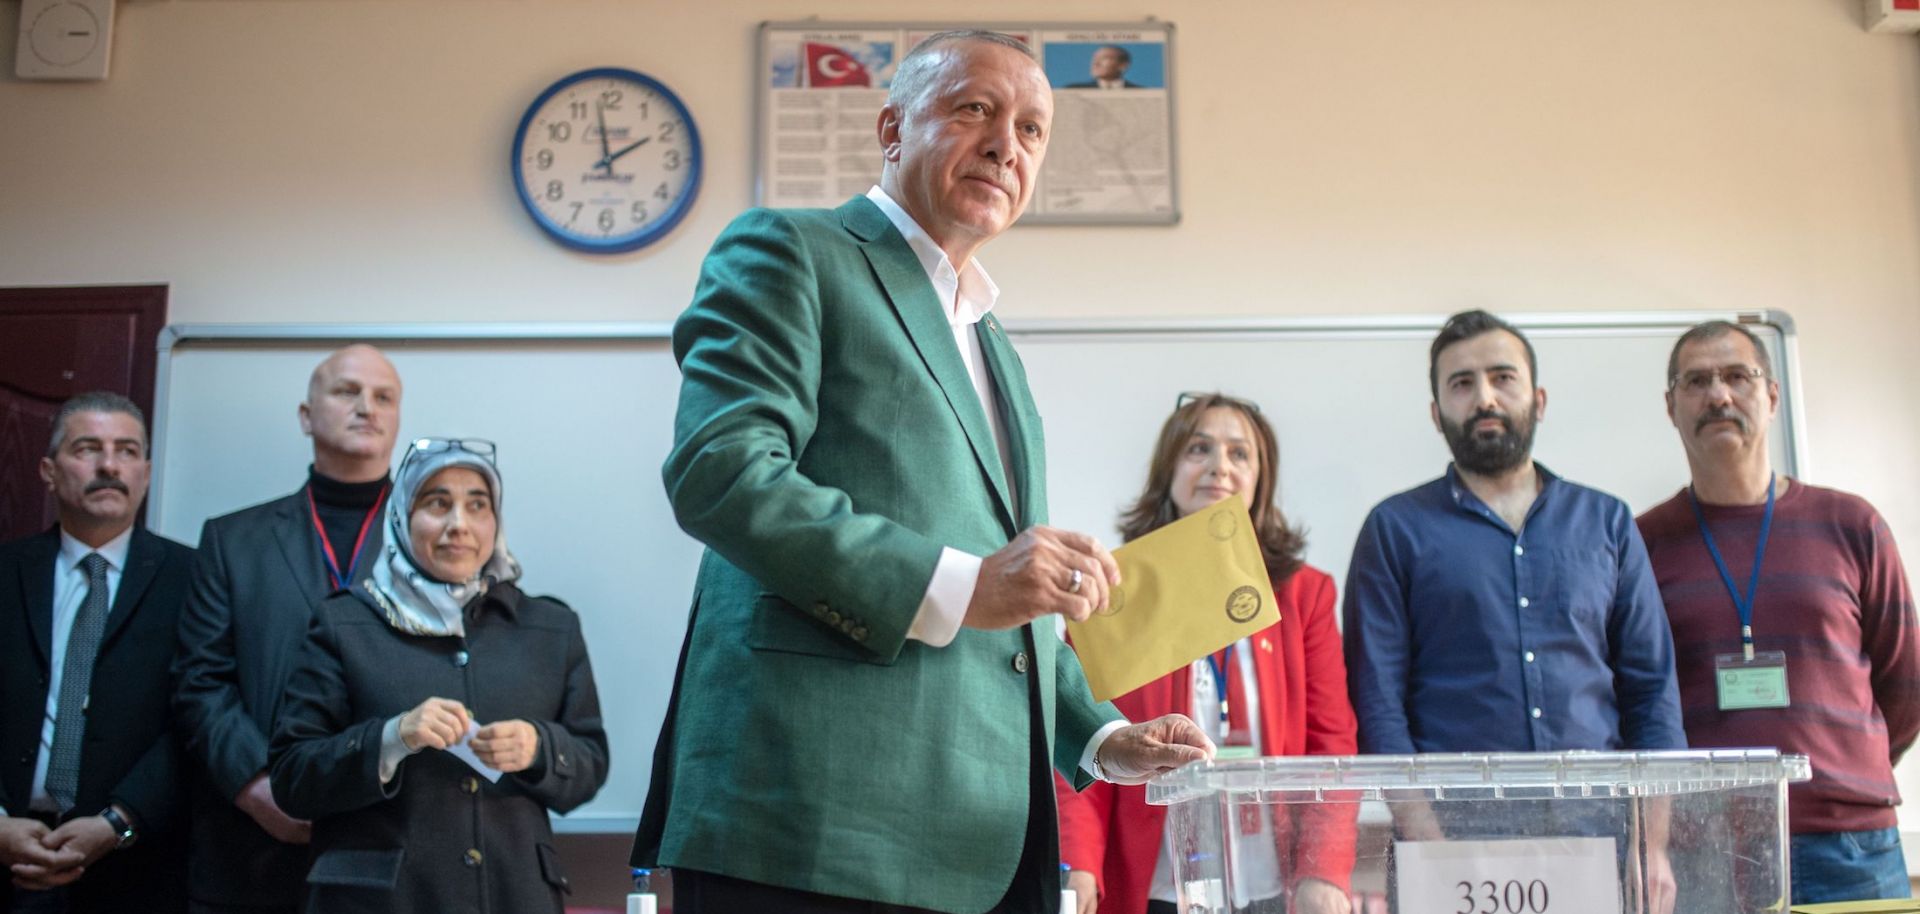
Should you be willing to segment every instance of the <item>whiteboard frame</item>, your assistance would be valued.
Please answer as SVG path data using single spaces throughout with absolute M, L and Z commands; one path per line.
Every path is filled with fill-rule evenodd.
M 166 327 L 159 336 L 151 451 L 157 464 L 166 460 L 173 355 L 178 348 L 200 342 L 219 344 L 305 342 L 370 343 L 527 341 L 663 343 L 670 340 L 672 324 L 660 322 L 501 322 L 493 323 L 244 324 L 240 323 L 183 324 Z M 1048 319 L 1003 324 L 1012 338 L 1057 341 L 1166 341 L 1291 339 L 1424 338 L 1436 333 L 1446 315 L 1372 315 L 1102 320 Z M 1803 479 L 1810 471 L 1804 432 L 1807 426 L 1795 324 L 1789 314 L 1778 309 L 1739 311 L 1545 312 L 1500 315 L 1523 331 L 1550 331 L 1559 336 L 1610 335 L 1625 331 L 1671 330 L 1675 336 L 1701 321 L 1717 319 L 1778 330 L 1781 337 L 1781 355 L 1772 369 L 1786 400 L 1780 416 L 1788 447 L 1786 473 Z M 580 814 L 553 819 L 556 832 L 593 834 L 629 833 L 638 825 L 636 816 Z M 149 502 L 149 527 L 164 528 L 163 506 Z M 165 479 L 164 468 L 156 466 L 152 478 Z

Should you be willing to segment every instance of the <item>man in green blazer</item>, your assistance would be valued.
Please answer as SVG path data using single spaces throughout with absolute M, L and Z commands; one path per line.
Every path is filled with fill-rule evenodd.
M 877 127 L 885 160 L 880 186 L 835 210 L 751 210 L 717 239 L 672 340 L 683 374 L 673 448 L 662 472 L 678 522 L 707 546 L 633 858 L 635 865 L 673 867 L 676 912 L 1053 911 L 1060 898 L 1051 769 L 1084 786 L 1095 775 L 1130 783 L 1212 754 L 1193 722 L 1177 715 L 1129 726 L 1110 705 L 1093 702 L 1077 660 L 1056 636 L 1054 613 L 1080 620 L 1102 607 L 1119 574 L 1110 554 L 1091 537 L 1046 527 L 1043 432 L 1018 358 L 989 309 L 998 292 L 972 255 L 1023 211 L 1045 151 L 1053 104 L 1045 77 L 1023 43 L 991 32 L 946 32 L 928 38 L 900 63 Z

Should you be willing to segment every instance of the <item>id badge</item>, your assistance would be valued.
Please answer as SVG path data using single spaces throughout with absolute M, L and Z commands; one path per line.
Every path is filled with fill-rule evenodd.
M 1722 654 L 1715 657 L 1715 675 L 1720 709 L 1724 711 L 1789 707 L 1789 700 L 1785 654 L 1779 651 L 1758 652 L 1750 662 L 1743 654 Z

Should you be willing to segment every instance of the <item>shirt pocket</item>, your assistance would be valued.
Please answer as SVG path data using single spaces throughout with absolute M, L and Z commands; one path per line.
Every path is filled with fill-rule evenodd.
M 1552 591 L 1557 596 L 1559 608 L 1577 628 L 1604 631 L 1614 602 L 1619 580 L 1613 551 L 1602 548 L 1550 549 L 1548 556 L 1556 583 Z

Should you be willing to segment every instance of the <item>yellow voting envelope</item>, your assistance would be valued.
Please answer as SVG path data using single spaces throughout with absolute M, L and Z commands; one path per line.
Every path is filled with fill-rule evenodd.
M 1278 622 L 1280 617 L 1246 504 L 1235 495 L 1114 550 L 1123 582 L 1112 590 L 1109 608 L 1083 622 L 1066 623 L 1096 700 L 1108 701 Z

